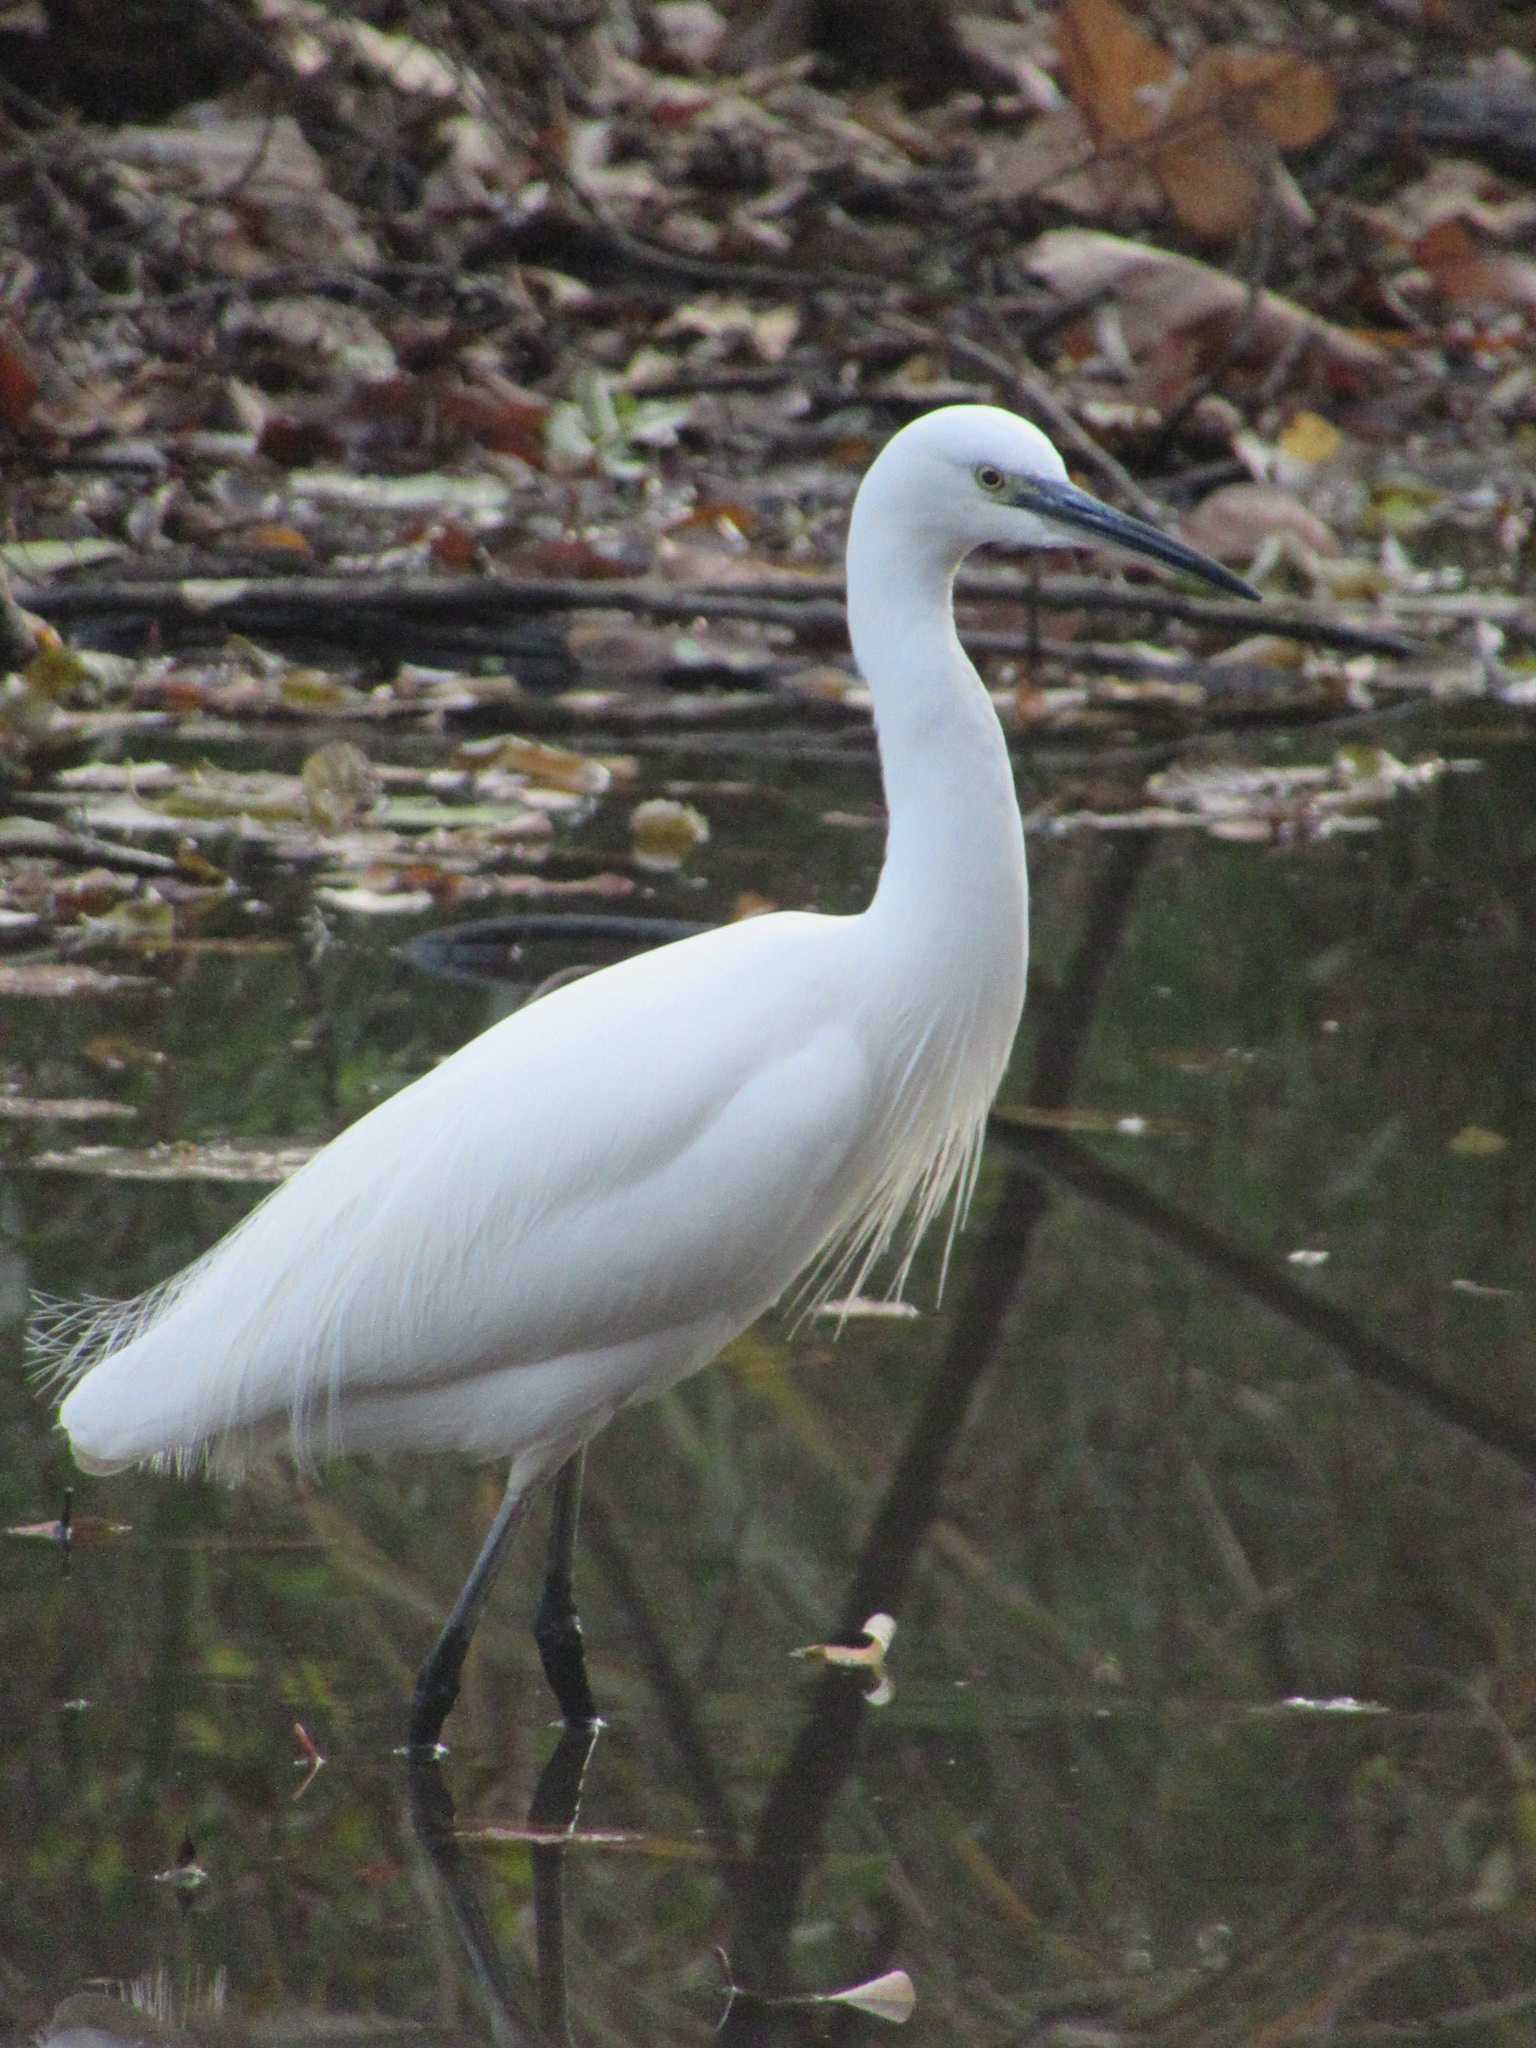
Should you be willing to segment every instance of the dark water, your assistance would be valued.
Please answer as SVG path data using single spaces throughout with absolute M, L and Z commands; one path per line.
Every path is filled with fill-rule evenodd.
M 115 1539 L 3 1547 L 0 2008 L 12 2032 L 70 2038 L 395 2036 L 629 2044 L 706 2041 L 722 2013 L 720 1947 L 739 1982 L 767 1994 L 831 1992 L 901 1967 L 917 1987 L 910 2043 L 1395 2041 L 1528 2042 L 1536 2025 L 1536 1536 L 1530 1339 L 1536 1144 L 1536 750 L 1519 727 L 1462 719 L 1391 735 L 1398 752 L 1476 755 L 1484 767 L 1392 806 L 1371 835 L 1265 847 L 1170 836 L 1032 838 L 1037 976 L 1002 1110 L 1038 1105 L 1149 1126 L 998 1140 L 941 1310 L 914 1321 L 762 1326 L 679 1393 L 623 1419 L 594 1447 L 580 1591 L 607 1729 L 544 1800 L 580 1831 L 565 1852 L 442 1837 L 444 1790 L 463 1824 L 522 1825 L 557 1742 L 527 1631 L 539 1531 L 510 1564 L 481 1633 L 439 1781 L 410 1786 L 398 1755 L 408 1683 L 496 1505 L 497 1474 L 440 1460 L 339 1468 L 307 1489 L 277 1475 L 236 1492 L 139 1476 L 77 1485 L 76 1512 L 132 1524 Z M 117 1092 L 142 1110 L 135 1138 L 323 1134 L 489 1021 L 493 997 L 426 979 L 396 954 L 404 930 L 337 922 L 328 946 L 163 961 L 151 992 L 82 1004 L 12 1004 L 7 1066 L 37 1094 Z M 17 1136 L 5 1188 L 7 1311 L 25 1291 L 128 1293 L 171 1271 L 240 1214 L 250 1190 L 37 1173 Z M 873 804 L 871 772 L 799 762 L 758 793 L 696 791 L 715 833 L 692 878 L 657 878 L 640 909 L 723 916 L 741 889 L 847 909 L 870 884 L 879 834 L 823 818 Z M 4 1379 L 0 1522 L 55 1516 L 70 1468 L 18 1366 Z M 789 1653 L 881 1609 L 897 1616 L 889 1704 Z M 742 2002 L 726 2039 L 884 2039 L 887 2023 L 845 2007 Z M 754 760 L 678 754 L 648 758 L 644 780 L 759 777 Z M 102 1082 L 102 1037 L 165 1055 Z M 622 835 L 596 820 L 569 865 L 590 868 Z M 104 2002 L 135 1979 L 158 2021 Z M 1328 758 L 1318 735 L 1278 745 L 1281 758 Z M 303 908 L 299 885 L 277 881 L 281 928 Z M 308 1784 L 298 1722 L 327 1760 Z

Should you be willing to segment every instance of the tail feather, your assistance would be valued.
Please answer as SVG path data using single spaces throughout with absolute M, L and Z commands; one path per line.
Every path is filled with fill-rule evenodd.
M 86 1472 L 103 1476 L 138 1464 L 183 1473 L 205 1467 L 232 1474 L 243 1461 L 219 1443 L 216 1432 L 199 1432 L 177 1408 L 184 1375 L 164 1372 L 163 1346 L 156 1338 L 176 1340 L 165 1325 L 190 1276 L 190 1270 L 136 1298 L 120 1300 L 94 1298 L 73 1302 L 39 1298 L 29 1330 L 36 1380 L 60 1401 L 57 1420 L 68 1435 L 74 1461 Z

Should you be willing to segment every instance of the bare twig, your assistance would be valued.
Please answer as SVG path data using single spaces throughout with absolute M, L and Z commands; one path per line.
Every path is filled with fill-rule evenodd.
M 738 619 L 785 627 L 799 634 L 842 635 L 842 579 L 830 576 L 766 578 L 756 583 L 679 587 L 642 579 L 533 579 L 419 576 L 119 578 L 22 586 L 19 600 L 54 623 L 106 620 L 231 627 L 259 631 L 332 630 L 360 617 L 487 623 L 573 610 L 621 610 L 661 619 Z M 1396 626 L 1366 626 L 1298 606 L 1271 606 L 1260 615 L 1245 604 L 1200 598 L 1151 584 L 1112 583 L 1085 577 L 1041 577 L 1037 600 L 1042 608 L 1102 613 L 1130 611 L 1207 628 L 1251 632 L 1257 623 L 1272 634 L 1321 646 L 1407 658 L 1426 650 Z M 972 570 L 957 585 L 962 600 L 1024 602 L 1030 595 L 1017 575 Z M 972 643 L 989 651 L 1028 654 L 1028 637 L 972 636 Z

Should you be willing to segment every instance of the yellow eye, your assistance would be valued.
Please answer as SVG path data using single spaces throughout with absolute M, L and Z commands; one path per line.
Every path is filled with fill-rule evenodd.
M 1005 488 L 1006 478 L 1003 472 L 995 466 L 983 464 L 977 467 L 974 472 L 975 481 L 981 489 L 991 495 L 996 495 Z

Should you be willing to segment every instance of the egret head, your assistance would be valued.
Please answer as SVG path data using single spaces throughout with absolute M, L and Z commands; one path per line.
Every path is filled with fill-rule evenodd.
M 925 414 L 894 435 L 871 467 L 860 493 L 861 508 L 885 523 L 900 522 L 924 532 L 953 564 L 978 545 L 992 543 L 1018 549 L 1094 547 L 1156 561 L 1239 596 L 1258 598 L 1252 586 L 1216 562 L 1146 522 L 1112 508 L 1070 483 L 1061 455 L 1041 430 L 1014 414 L 986 405 L 953 405 Z

